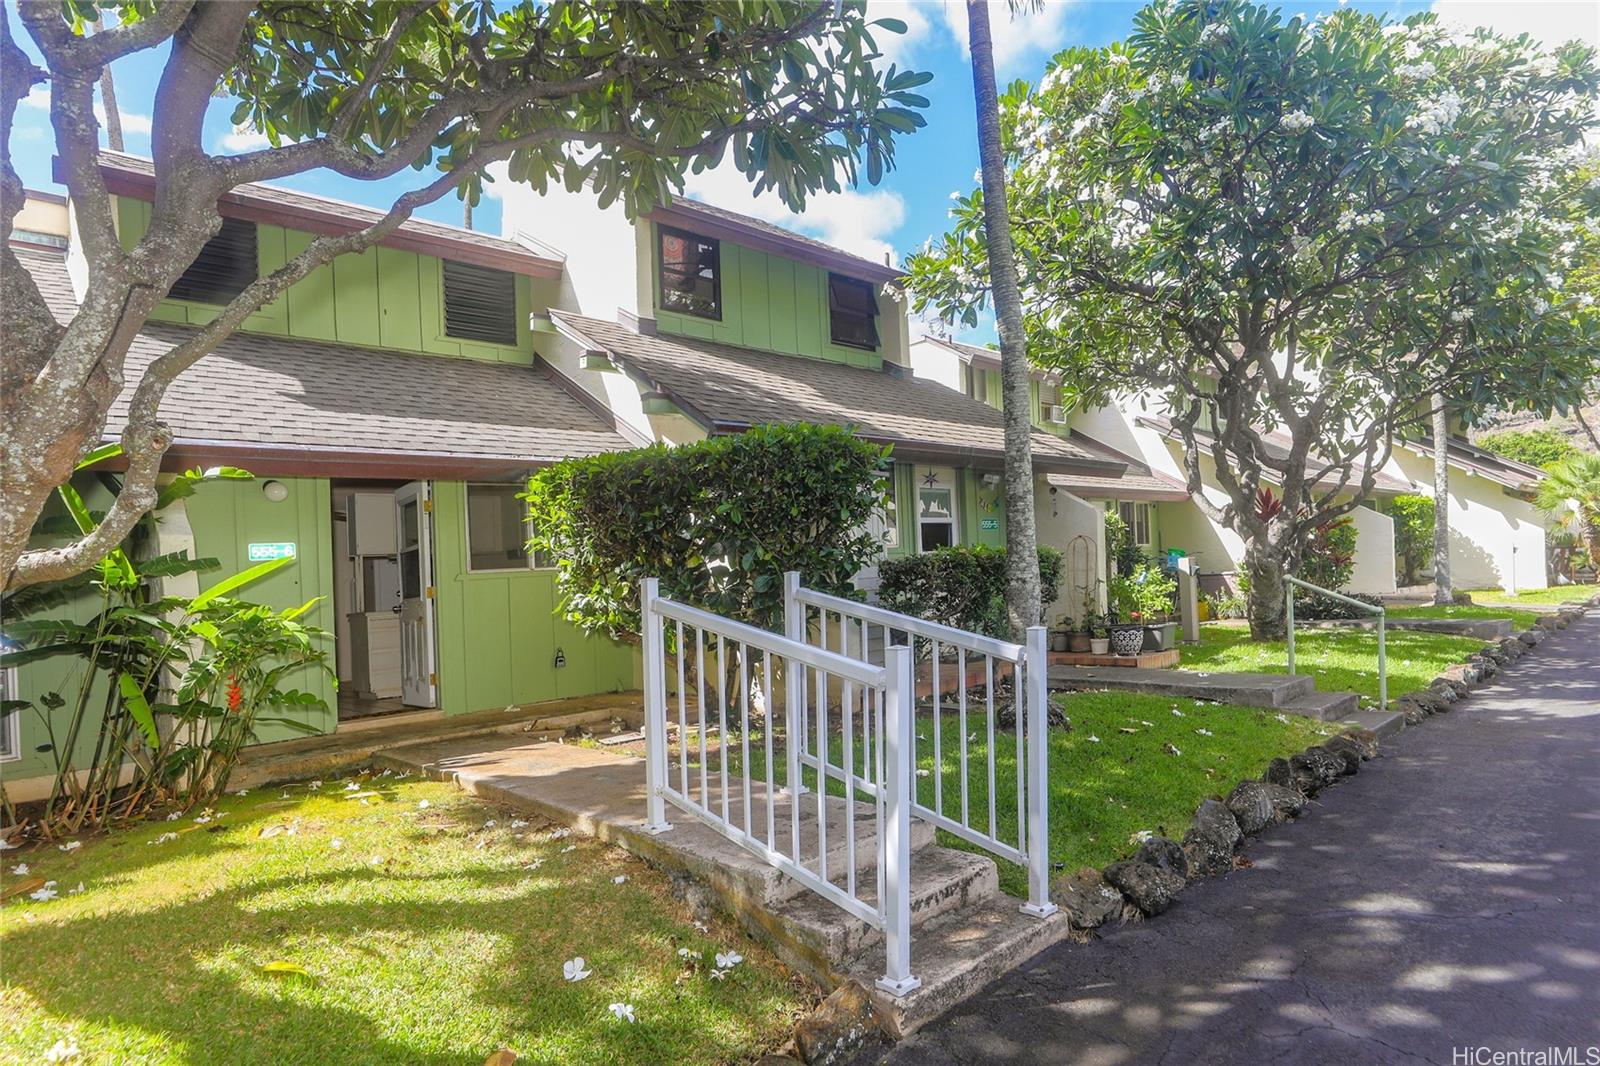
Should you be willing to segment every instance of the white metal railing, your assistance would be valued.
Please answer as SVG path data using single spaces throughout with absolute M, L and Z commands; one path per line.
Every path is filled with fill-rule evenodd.
M 912 813 L 943 830 L 1028 869 L 1029 895 L 1024 912 L 1043 918 L 1057 909 L 1049 900 L 1048 813 L 1047 655 L 1045 626 L 1029 627 L 1025 644 L 1015 644 L 803 587 L 797 572 L 784 577 L 785 633 L 794 642 L 812 642 L 856 660 L 882 662 L 895 651 L 911 651 L 915 662 L 926 664 L 928 737 L 914 727 L 922 722 L 913 696 L 908 760 L 914 765 L 931 753 L 931 804 L 924 804 L 913 790 Z M 1015 831 L 1007 835 L 999 823 L 997 805 L 997 733 L 1003 686 L 1009 682 L 1015 746 L 1016 807 Z M 827 739 L 826 700 L 820 700 L 813 748 L 811 723 L 802 724 L 803 743 L 791 754 L 800 764 L 832 776 L 856 766 L 851 722 L 844 719 L 838 762 Z M 883 763 L 873 759 L 872 730 L 862 723 L 862 791 L 875 796 Z M 952 723 L 956 728 L 955 793 L 946 804 L 945 731 Z M 974 812 L 971 747 L 981 731 L 984 803 Z M 806 710 L 812 705 L 801 693 L 795 704 Z M 953 703 L 953 723 L 945 722 Z M 916 676 L 912 692 L 923 679 Z
M 1310 583 L 1289 575 L 1285 575 L 1286 584 L 1287 658 L 1287 670 L 1292 675 L 1295 670 L 1295 626 L 1294 604 L 1296 587 L 1319 593 L 1377 616 L 1378 704 L 1380 710 L 1387 710 L 1386 657 L 1385 628 L 1386 610 L 1381 606 L 1376 606 Z
M 656 578 L 642 582 L 647 805 L 645 830 L 667 832 L 666 805 L 672 804 L 884 934 L 887 964 L 877 986 L 899 997 L 921 986 L 910 970 L 913 684 L 912 649 L 889 647 L 881 665 L 839 654 L 662 597 Z M 813 761 L 815 789 L 803 789 L 800 743 L 807 727 L 807 694 L 814 694 L 818 749 L 827 751 L 829 701 L 837 700 L 844 737 L 853 738 L 857 721 L 871 738 L 876 759 L 865 759 L 860 773 L 849 759 L 842 765 Z M 676 710 L 677 774 L 673 773 L 668 712 L 669 690 Z M 871 822 L 873 846 L 859 854 L 860 820 Z M 751 732 L 759 727 L 761 772 L 753 774 Z M 843 856 L 830 856 L 829 830 L 844 836 Z M 841 782 L 845 796 L 830 797 L 827 780 Z M 738 756 L 731 751 L 730 714 L 738 735 Z M 869 804 L 855 801 L 858 791 L 871 796 Z

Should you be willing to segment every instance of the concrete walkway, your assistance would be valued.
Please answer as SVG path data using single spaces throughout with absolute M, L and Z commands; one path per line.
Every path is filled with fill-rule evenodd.
M 1455 709 L 1403 734 L 1356 778 L 1329 790 L 1299 822 L 1270 831 L 1250 846 L 1254 867 L 1189 888 L 1172 911 L 1152 922 L 1116 927 L 1092 943 L 1056 945 L 896 1048 L 888 1061 L 911 1064 L 992 1063 L 1140 1064 L 1145 1063 L 1452 1063 L 1452 1049 L 1485 1046 L 1499 1051 L 1577 1047 L 1580 1064 L 1600 1045 L 1600 615 L 1592 614 L 1540 645 Z

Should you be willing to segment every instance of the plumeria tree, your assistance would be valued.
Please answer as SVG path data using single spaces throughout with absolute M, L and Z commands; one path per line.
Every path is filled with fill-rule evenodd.
M 1061 372 L 1081 403 L 1100 403 L 1133 389 L 1165 402 L 1196 505 L 1245 539 L 1252 631 L 1258 638 L 1281 635 L 1283 575 L 1296 571 L 1308 537 L 1368 496 L 1398 434 L 1427 425 L 1436 393 L 1468 420 L 1489 405 L 1555 407 L 1573 401 L 1596 359 L 1595 322 L 1562 279 L 1575 244 L 1567 176 L 1595 125 L 1596 56 L 1576 43 L 1545 53 L 1529 40 L 1449 31 L 1429 15 L 1394 23 L 1348 10 L 1311 22 L 1240 0 L 1178 0 L 1144 8 L 1127 43 L 1060 53 L 1038 86 L 1014 85 L 1001 102 L 1011 175 L 1010 202 L 1032 360 Z M 972 321 L 985 301 L 981 190 L 956 200 L 951 231 L 909 263 L 917 307 Z M 1201 493 L 1203 479 L 1226 493 L 1220 505 Z
M 19 0 L 0 7 L 0 326 L 6 341 L 0 400 L 0 585 L 12 588 L 80 573 L 112 550 L 156 501 L 156 479 L 171 438 L 157 415 L 166 386 L 267 303 L 335 256 L 361 252 L 393 233 L 413 211 L 447 194 L 478 199 L 489 164 L 505 163 L 510 180 L 575 189 L 588 182 L 602 201 L 641 211 L 681 188 L 686 173 L 730 158 L 757 190 L 774 189 L 792 207 L 863 176 L 874 183 L 893 165 L 895 138 L 921 127 L 926 99 L 912 91 L 930 77 L 883 62 L 874 35 L 905 32 L 895 19 L 868 20 L 864 0 L 834 3 L 553 0 L 539 4 L 482 0 L 196 2 L 192 0 Z M 107 411 L 123 390 L 126 353 L 144 322 L 221 223 L 217 202 L 237 186 L 321 170 L 364 181 L 418 175 L 378 222 L 355 232 L 317 237 L 300 253 L 248 286 L 207 324 L 147 366 L 128 399 L 122 487 L 97 528 L 65 546 L 28 550 L 27 541 L 46 499 L 101 440 Z M 7 242 L 24 193 L 11 157 L 15 109 L 40 85 L 47 89 L 61 177 L 72 200 L 88 291 L 71 322 L 59 323 Z M 154 197 L 149 229 L 129 248 L 117 234 L 113 201 L 96 161 L 102 143 L 93 94 L 107 66 L 124 56 L 167 49 L 153 104 Z M 204 145 L 208 112 L 232 97 L 232 121 L 264 134 L 269 146 L 235 155 L 213 156 Z M 23 49 L 12 22 L 26 32 L 43 65 Z M 92 33 L 103 10 L 115 13 L 115 26 Z

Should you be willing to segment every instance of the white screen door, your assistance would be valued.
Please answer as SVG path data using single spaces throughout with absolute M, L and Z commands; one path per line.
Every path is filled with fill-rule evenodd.
M 427 482 L 411 482 L 395 492 L 398 558 L 400 574 L 400 642 L 402 702 L 410 707 L 435 707 L 437 702 L 434 632 L 434 596 L 431 545 L 431 503 Z

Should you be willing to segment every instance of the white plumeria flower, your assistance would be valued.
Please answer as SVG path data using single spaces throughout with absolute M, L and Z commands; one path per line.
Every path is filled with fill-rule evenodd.
M 590 976 L 593 971 L 586 967 L 586 960 L 580 956 L 565 961 L 563 965 L 563 977 L 570 982 L 580 981 Z
M 44 1053 L 44 1062 L 51 1064 L 63 1063 L 79 1057 L 81 1053 L 75 1039 L 60 1039 Z
M 352 780 L 347 783 L 345 787 L 345 791 L 359 791 L 361 786 L 357 781 Z
M 709 927 L 706 923 L 696 920 L 691 923 L 696 930 L 697 931 L 703 933 L 709 933 Z
M 369 858 L 369 864 L 374 866 L 382 864 L 387 860 L 382 856 L 374 855 Z
M 529 823 L 525 820 L 516 818 L 512 818 L 509 824 L 512 829 L 525 828 Z
M 83 893 L 85 890 L 85 886 L 84 882 L 80 881 L 75 888 L 69 890 L 68 894 L 73 895 Z
M 571 835 L 571 829 L 563 827 L 555 830 L 549 834 L 548 839 L 553 841 L 565 838 Z
M 0 839 L 0 851 L 17 849 L 21 846 L 8 839 Z
M 694 954 L 688 947 L 681 947 L 676 951 L 680 958 L 689 958 Z
M 1184 713 L 1174 706 L 1171 710 L 1172 715 L 1179 717 L 1184 717 Z
M 567 853 L 576 850 L 576 844 L 570 844 L 561 849 L 561 853 Z
M 418 809 L 426 809 L 432 805 L 428 799 L 418 800 Z
M 1100 743 L 1101 741 L 1099 737 L 1095 735 L 1090 735 L 1085 739 L 1091 743 Z
M 166 819 L 167 821 L 171 822 L 178 821 L 181 816 L 181 812 L 176 812 L 176 811 L 169 814 Z M 284 798 L 288 798 L 286 792 Z
M 916 776 L 921 777 L 926 777 L 930 776 L 930 770 L 923 768 L 918 768 L 916 771 Z
M 308 790 L 315 791 L 322 789 L 323 782 L 319 779 L 316 779 L 309 782 L 307 785 Z
M 726 953 L 717 952 L 715 956 L 715 963 L 717 968 L 726 969 L 730 969 L 743 961 L 743 956 L 734 950 Z
M 178 840 L 178 835 L 174 832 L 165 832 L 150 843 L 156 844 L 160 844 Z
M 55 882 L 51 882 L 29 894 L 29 898 L 39 902 L 45 902 L 53 899 L 57 897 L 58 893 L 55 888 L 51 887 Z
M 209 823 L 212 819 L 211 815 L 207 814 L 203 814 L 192 819 L 197 824 L 201 824 L 201 825 Z
M 18 863 L 11 868 L 10 873 L 14 876 L 26 876 L 30 871 L 30 867 L 25 863 Z
M 1209 737 L 1214 734 L 1209 730 L 1204 728 L 1199 728 L 1195 732 L 1200 735 Z
M 341 838 L 335 837 L 330 842 L 330 848 L 333 850 L 341 850 L 343 846 L 343 842 Z
M 711 977 L 716 980 L 725 980 L 728 975 L 729 971 L 725 969 L 713 969 L 710 974 Z
M 243 788 L 234 791 L 232 795 L 242 798 L 249 795 L 249 788 Z
M 65 852 L 70 852 L 76 850 L 81 847 L 81 841 L 72 840 L 58 846 L 58 850 Z
M 1286 715 L 1280 713 L 1273 716 L 1279 722 L 1287 725 L 1289 721 Z
M 483 824 L 483 829 L 489 829 L 494 827 L 498 824 L 496 820 L 490 819 Z
M 636 1021 L 634 1005 L 622 1002 L 612 1002 L 608 1008 L 611 1014 L 619 1020 L 631 1023 Z
M 525 865 L 523 868 L 530 871 L 539 869 L 543 865 L 545 860 L 541 859 L 534 859 Z
M 618 875 L 612 878 L 612 884 L 624 884 L 628 879 L 627 875 Z

